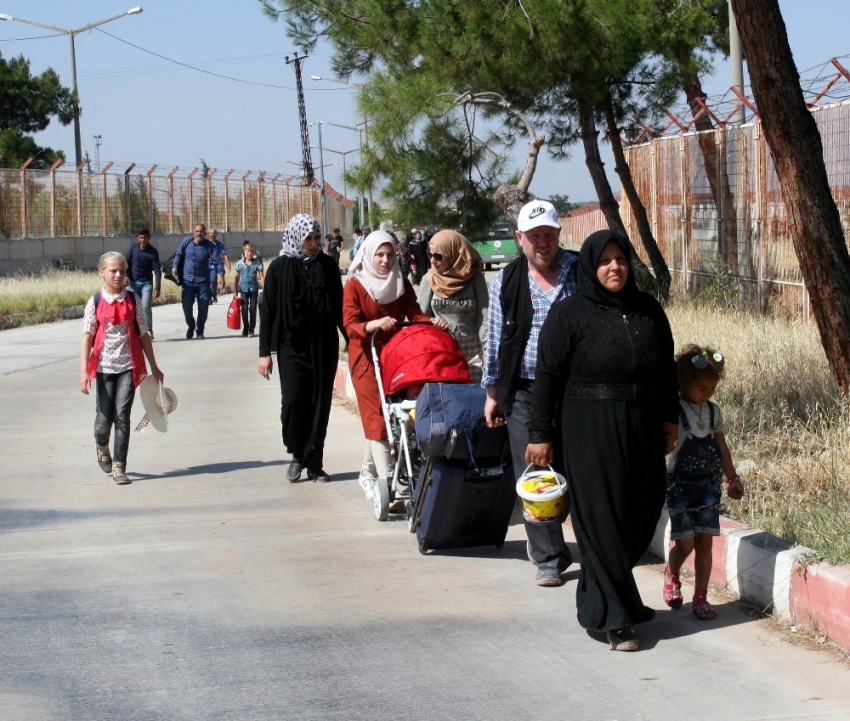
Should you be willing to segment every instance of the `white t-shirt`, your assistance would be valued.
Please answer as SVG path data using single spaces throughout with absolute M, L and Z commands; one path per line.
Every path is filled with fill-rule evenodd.
M 714 415 L 714 431 L 723 431 L 723 419 L 722 414 L 718 406 L 710 401 L 702 405 L 692 404 L 680 398 L 679 404 L 684 411 L 691 429 L 686 433 L 680 418 L 678 426 L 678 442 L 676 447 L 667 458 L 667 472 L 674 471 L 679 451 L 688 435 L 698 438 L 705 438 L 711 434 L 709 405 L 713 407 Z M 704 422 L 705 428 L 701 430 L 698 425 L 700 419 Z

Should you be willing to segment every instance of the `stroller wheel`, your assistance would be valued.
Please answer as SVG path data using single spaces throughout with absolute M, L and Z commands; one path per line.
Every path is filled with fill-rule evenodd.
M 418 525 L 419 524 L 415 522 L 413 509 L 411 503 L 408 503 L 407 514 L 407 528 L 410 533 L 414 533 Z
M 379 521 L 386 521 L 389 515 L 390 495 L 387 480 L 379 477 L 375 482 L 373 493 L 373 505 L 376 519 Z

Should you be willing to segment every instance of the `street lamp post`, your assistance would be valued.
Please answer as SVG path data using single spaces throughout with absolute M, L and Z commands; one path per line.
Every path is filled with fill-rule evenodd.
M 82 163 L 81 133 L 79 117 L 80 113 L 77 80 L 75 53 L 75 35 L 129 15 L 136 15 L 144 10 L 140 7 L 135 7 L 123 13 L 74 29 L 70 30 L 19 18 L 4 14 L 0 14 L 0 20 L 7 21 L 15 21 L 50 30 L 61 34 L 68 35 L 70 40 L 73 99 L 73 111 L 75 142 L 75 152 L 76 168 Z
M 344 191 L 343 195 L 347 197 L 347 184 L 345 179 L 346 167 L 346 163 L 345 158 L 348 154 L 359 151 L 359 149 L 354 149 L 347 151 L 340 151 L 334 150 L 326 147 L 323 149 L 328 151 L 342 156 L 342 165 L 343 177 Z M 316 146 L 310 146 L 313 147 L 318 147 Z
M 320 166 L 320 176 L 321 190 L 320 194 L 322 218 L 322 229 L 324 234 L 328 234 L 328 223 L 326 201 L 324 171 L 322 137 L 321 128 L 325 121 L 318 121 L 308 124 L 311 126 L 318 125 L 319 148 L 320 154 L 319 158 Z
M 325 81 L 347 86 L 358 89 L 362 88 L 362 85 L 331 78 L 313 75 L 310 80 L 317 81 Z M 364 129 L 330 123 L 326 124 L 342 128 L 350 129 L 360 133 L 360 155 L 362 163 L 362 150 Z M 364 204 L 363 189 L 358 189 L 358 196 L 360 212 L 360 223 L 361 229 L 364 225 L 364 215 L 363 208 Z M 368 198 L 369 209 L 371 213 L 373 207 L 372 192 L 371 184 L 366 190 Z M 367 121 L 364 116 L 363 126 L 365 126 L 366 143 L 368 146 L 368 126 Z

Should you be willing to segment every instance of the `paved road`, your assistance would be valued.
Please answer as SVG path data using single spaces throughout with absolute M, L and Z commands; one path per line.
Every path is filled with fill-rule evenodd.
M 0 717 L 1 721 L 90 720 L 274 719 L 326 721 L 580 719 L 850 719 L 848 672 L 825 655 L 791 647 L 736 606 L 720 601 L 718 621 L 700 624 L 688 611 L 659 611 L 657 620 L 642 629 L 643 652 L 619 655 L 579 629 L 574 620 L 575 569 L 569 570 L 564 588 L 536 588 L 519 526 L 512 527 L 505 547 L 421 557 L 403 522 L 377 523 L 354 480 L 362 445 L 358 419 L 339 406 L 332 413 L 327 469 L 335 476 L 332 484 L 287 484 L 277 421 L 278 389 L 255 374 L 256 344 L 225 330 L 226 303 L 213 307 L 206 341 L 183 341 L 179 306 L 155 308 L 156 352 L 180 403 L 167 436 L 150 431 L 132 438 L 129 469 L 134 484 L 118 488 L 96 467 L 92 437 L 93 401 L 76 391 L 79 321 L 1 332 L 0 339 L 0 614 Z M 647 602 L 661 609 L 660 576 L 646 567 L 636 572 Z

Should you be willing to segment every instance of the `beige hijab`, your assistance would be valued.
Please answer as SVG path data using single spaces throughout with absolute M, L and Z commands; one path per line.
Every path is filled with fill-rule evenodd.
M 442 298 L 450 298 L 460 291 L 482 270 L 482 260 L 480 254 L 464 236 L 454 231 L 442 230 L 435 234 L 429 241 L 444 258 L 447 268 L 442 274 L 438 274 L 432 266 L 429 270 L 427 275 L 428 281 L 435 295 Z

